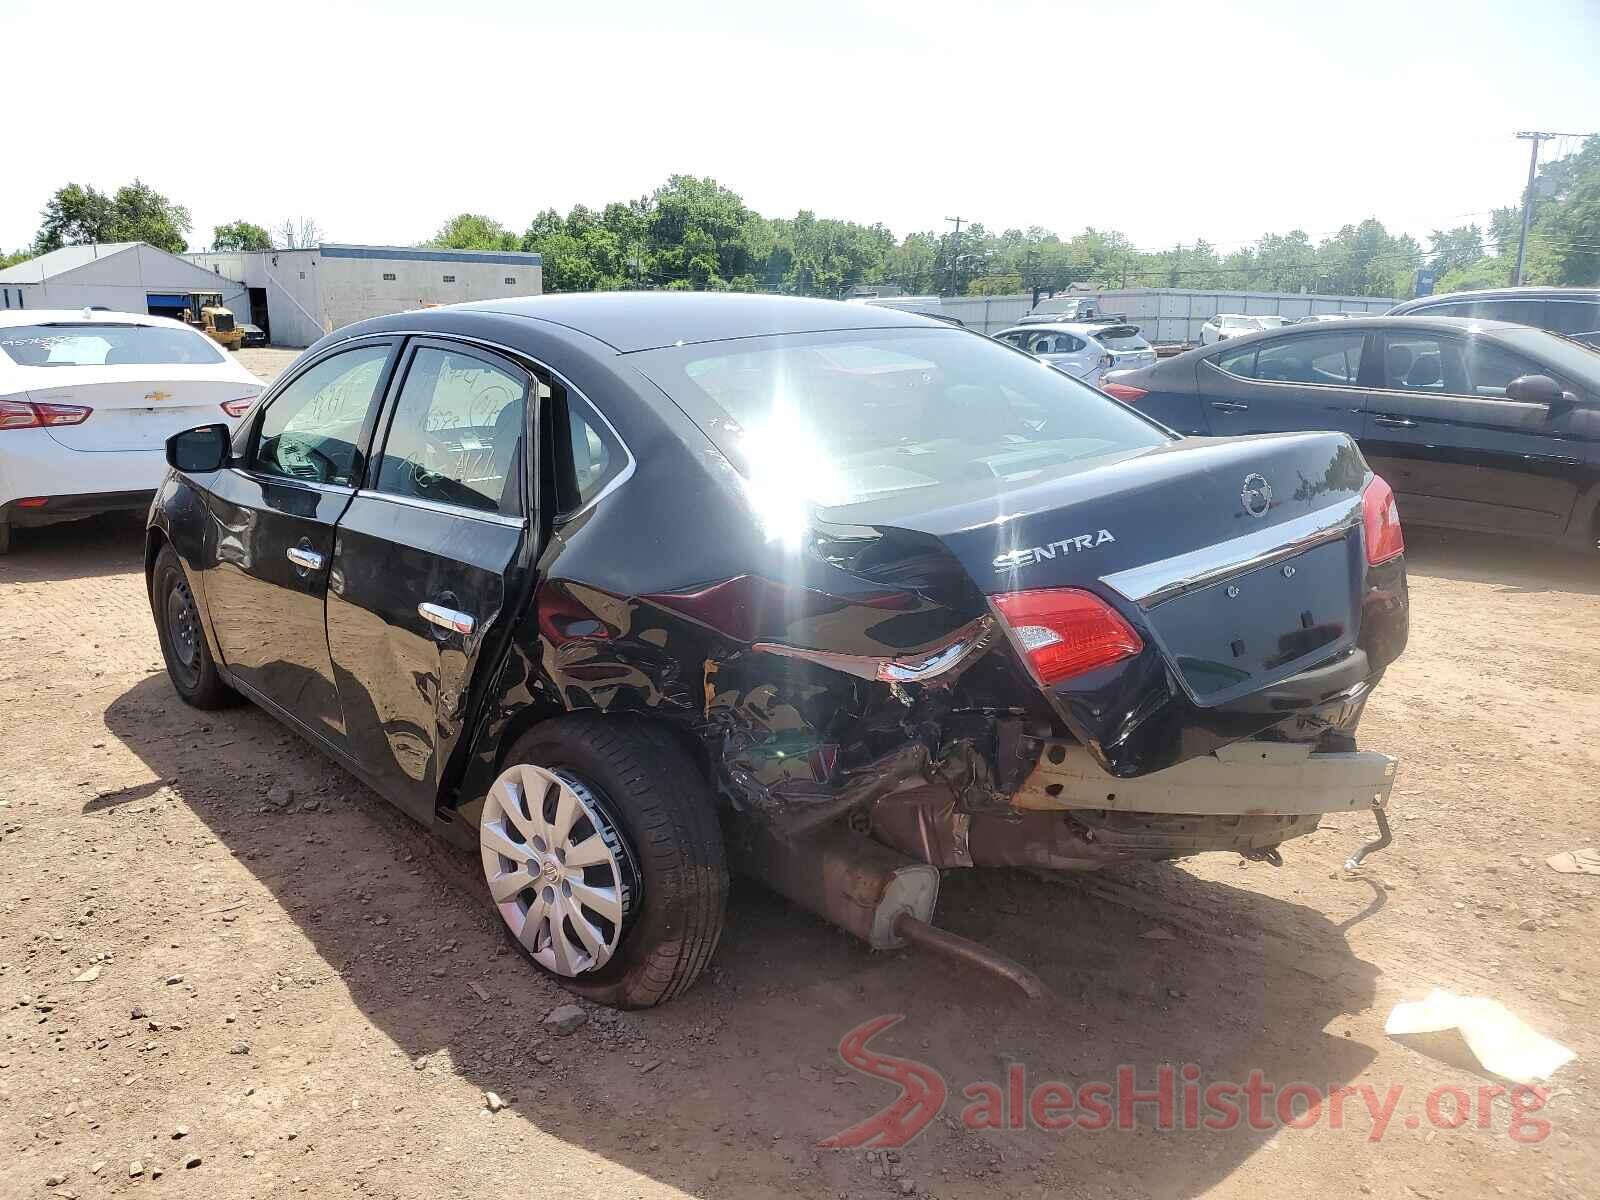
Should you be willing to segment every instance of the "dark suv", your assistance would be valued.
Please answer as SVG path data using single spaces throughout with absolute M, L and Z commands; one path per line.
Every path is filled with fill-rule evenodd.
M 1390 310 L 1388 315 L 1437 316 L 1463 317 L 1512 322 L 1541 328 L 1600 348 L 1600 289 L 1518 287 L 1421 297 L 1401 303 Z

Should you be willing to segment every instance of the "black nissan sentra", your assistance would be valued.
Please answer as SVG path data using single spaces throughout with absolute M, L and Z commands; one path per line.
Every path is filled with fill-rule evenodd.
M 526 954 L 581 994 L 620 1006 L 652 1005 L 685 990 L 710 959 L 723 925 L 729 867 L 745 870 L 880 949 L 910 943 L 1021 979 L 1023 968 L 933 926 L 941 869 L 1005 864 L 1066 871 L 1222 849 L 1269 861 L 1328 812 L 1375 809 L 1381 829 L 1395 760 L 1356 748 L 1354 733 L 1369 693 L 1407 641 L 1403 540 L 1390 490 L 1340 432 L 1186 439 L 1025 354 L 949 324 L 881 308 L 762 296 L 631 293 L 506 299 L 377 318 L 335 332 L 306 351 L 240 422 L 177 434 L 147 530 L 148 592 L 171 680 L 185 702 L 207 709 L 245 698 L 265 708 L 418 820 L 481 853 L 487 895 Z

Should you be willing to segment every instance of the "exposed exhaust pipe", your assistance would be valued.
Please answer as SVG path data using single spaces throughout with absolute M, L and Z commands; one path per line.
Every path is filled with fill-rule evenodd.
M 896 949 L 909 943 L 940 956 L 974 966 L 1018 987 L 1033 1000 L 1042 999 L 1046 990 L 1039 978 L 1020 964 L 973 941 L 934 927 L 931 922 L 939 887 L 939 869 L 910 858 L 862 834 L 839 828 L 824 830 L 807 839 L 785 839 L 760 826 L 748 823 L 735 843 L 744 850 L 735 856 L 735 866 L 809 911 L 855 935 L 876 950 Z

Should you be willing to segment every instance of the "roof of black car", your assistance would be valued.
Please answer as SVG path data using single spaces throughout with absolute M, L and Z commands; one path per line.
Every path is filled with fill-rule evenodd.
M 450 307 L 538 319 L 581 331 L 625 353 L 671 345 L 781 334 L 894 327 L 950 328 L 947 323 L 912 313 L 869 305 L 760 294 L 696 292 L 637 292 L 568 293 L 564 294 L 487 300 Z
M 1423 296 L 1400 302 L 1388 311 L 1394 315 L 1406 315 L 1406 311 L 1439 303 L 1445 303 L 1526 299 L 1561 299 L 1590 301 L 1600 298 L 1600 289 L 1593 288 L 1530 285 L 1526 286 L 1484 289 Z

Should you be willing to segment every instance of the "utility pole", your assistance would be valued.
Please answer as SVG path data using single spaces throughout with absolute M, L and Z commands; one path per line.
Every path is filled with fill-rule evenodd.
M 1516 134 L 1517 139 L 1532 141 L 1530 160 L 1521 218 L 1521 226 L 1516 261 L 1511 286 L 1520 286 L 1523 282 L 1527 239 L 1530 227 L 1539 150 L 1542 141 L 1558 136 L 1547 132 L 1523 131 Z
M 953 223 L 955 227 L 952 248 L 950 255 L 950 263 L 948 285 L 948 294 L 955 295 L 956 291 L 957 263 L 960 251 L 960 241 L 961 227 L 964 221 L 962 216 L 944 218 L 948 222 Z
M 1527 183 L 1523 205 L 1517 257 L 1511 286 L 1519 286 L 1523 283 L 1526 247 L 1530 227 L 1540 144 L 1546 140 L 1569 137 L 1583 139 L 1597 136 L 1593 133 L 1585 134 L 1533 131 L 1522 131 L 1515 134 L 1518 140 L 1529 140 L 1532 144 Z

